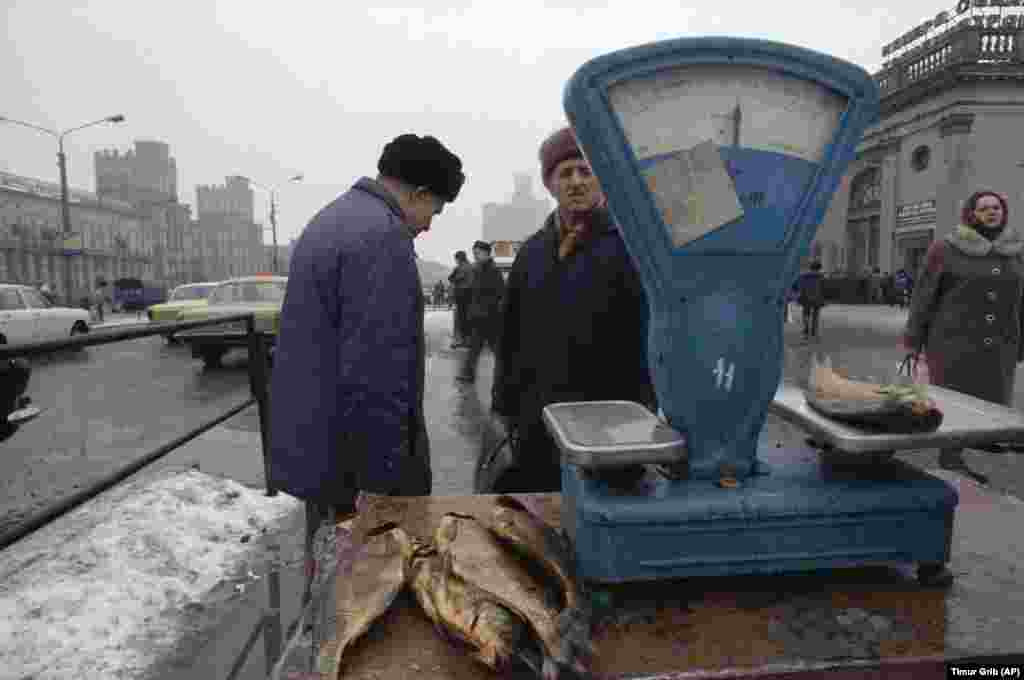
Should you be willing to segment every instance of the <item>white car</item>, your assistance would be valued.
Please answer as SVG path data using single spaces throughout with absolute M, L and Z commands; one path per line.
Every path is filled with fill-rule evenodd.
M 89 332 L 90 313 L 86 310 L 52 305 L 37 288 L 13 284 L 0 284 L 0 344 L 38 342 L 49 340 L 64 339 L 70 336 Z

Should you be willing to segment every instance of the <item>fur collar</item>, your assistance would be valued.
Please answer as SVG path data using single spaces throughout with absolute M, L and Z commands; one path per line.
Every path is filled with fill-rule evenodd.
M 1010 257 L 1019 256 L 1024 252 L 1024 241 L 1013 227 L 1008 224 L 994 241 L 990 241 L 972 228 L 965 225 L 959 225 L 951 234 L 946 237 L 947 242 L 965 254 L 973 256 L 987 256 L 993 252 L 997 254 Z

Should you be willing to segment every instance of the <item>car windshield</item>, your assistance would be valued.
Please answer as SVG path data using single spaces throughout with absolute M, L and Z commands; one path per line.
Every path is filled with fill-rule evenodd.
M 184 288 L 179 288 L 172 295 L 171 300 L 176 301 L 199 300 L 207 298 L 210 293 L 211 287 L 207 286 L 192 286 Z
M 218 287 L 210 294 L 208 302 L 212 305 L 221 304 L 269 303 L 279 303 L 283 301 L 285 290 L 284 284 L 277 282 L 270 282 L 248 281 L 226 284 Z

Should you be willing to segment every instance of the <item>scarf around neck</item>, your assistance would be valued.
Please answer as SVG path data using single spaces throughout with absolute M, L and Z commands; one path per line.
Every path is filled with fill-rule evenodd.
M 961 224 L 946 238 L 947 242 L 965 254 L 973 256 L 986 256 L 994 252 L 1000 255 L 1009 257 L 1020 256 L 1024 251 L 1024 243 L 1017 231 L 1008 224 L 1004 227 L 994 240 L 990 240 L 973 228 L 969 226 Z
M 603 201 L 592 208 L 582 211 L 570 211 L 559 207 L 556 211 L 556 217 L 559 239 L 559 260 L 563 259 L 575 252 L 590 239 L 596 229 L 595 224 L 599 221 L 599 214 L 604 207 Z

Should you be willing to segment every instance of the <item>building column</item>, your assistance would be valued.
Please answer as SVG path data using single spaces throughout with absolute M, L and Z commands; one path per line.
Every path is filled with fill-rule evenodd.
M 973 190 L 971 184 L 974 174 L 973 141 L 970 135 L 974 119 L 974 114 L 955 113 L 943 118 L 940 123 L 940 135 L 944 145 L 944 157 L 946 161 L 946 176 L 945 183 L 937 187 L 936 204 L 936 229 L 934 239 L 942 238 L 952 231 L 960 222 L 960 213 L 962 204 Z
M 899 171 L 900 149 L 897 145 L 894 153 L 887 155 L 882 162 L 880 196 L 879 235 L 879 258 L 878 265 L 882 272 L 894 272 L 894 259 L 896 216 L 896 210 L 898 203 L 898 177 Z

